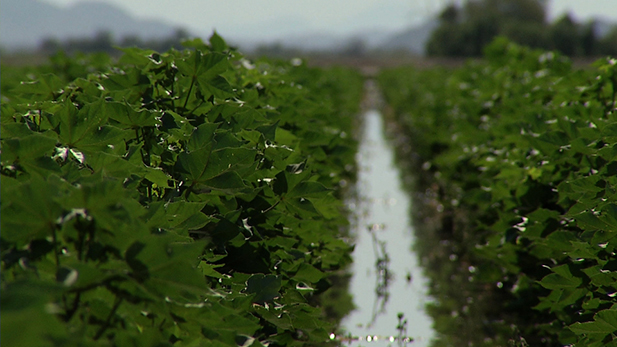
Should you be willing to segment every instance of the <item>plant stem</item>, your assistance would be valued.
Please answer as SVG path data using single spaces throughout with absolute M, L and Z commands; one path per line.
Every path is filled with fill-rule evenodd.
M 185 102 L 183 106 L 183 110 L 184 108 L 185 110 L 188 103 L 188 101 L 192 92 L 193 87 L 196 79 L 196 75 L 193 75 L 191 82 L 191 84 L 188 91 L 187 96 L 185 100 Z
M 54 250 L 54 254 L 56 266 L 56 271 L 58 271 L 59 270 L 60 264 L 57 240 L 57 228 L 54 224 L 53 228 L 52 239 Z

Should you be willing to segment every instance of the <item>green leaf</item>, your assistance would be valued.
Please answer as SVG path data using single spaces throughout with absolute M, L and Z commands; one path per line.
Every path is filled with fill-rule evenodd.
M 146 172 L 144 177 L 159 187 L 164 188 L 171 188 L 169 182 L 172 178 L 165 173 L 162 169 L 158 168 L 146 167 Z
M 104 112 L 112 119 L 123 125 L 127 129 L 134 129 L 144 127 L 160 125 L 161 121 L 156 118 L 160 117 L 159 113 L 144 109 L 136 110 L 126 103 L 114 102 L 104 102 L 103 107 Z
M 281 288 L 282 282 L 280 276 L 273 275 L 255 274 L 248 279 L 246 283 L 246 292 L 250 294 L 255 294 L 253 302 L 257 303 L 262 304 L 268 301 L 271 301 L 279 296 L 279 291 Z
M 187 152 L 193 152 L 193 151 L 205 148 L 211 148 L 213 145 L 213 141 L 215 134 L 216 129 L 219 127 L 220 123 L 204 123 L 199 126 L 191 133 L 190 138 L 187 144 Z
M 260 306 L 255 306 L 254 308 L 255 312 L 261 316 L 264 319 L 275 326 L 281 329 L 288 330 L 293 329 L 293 323 L 290 316 L 286 313 L 279 314 L 271 308 L 268 308 Z
M 309 199 L 315 208 L 324 218 L 329 219 L 336 219 L 337 217 L 341 217 L 341 211 L 343 211 L 343 206 L 340 200 L 333 196 L 329 194 L 322 198 L 309 198 Z
M 204 186 L 210 188 L 224 191 L 229 190 L 242 189 L 246 186 L 236 170 L 253 165 L 255 154 L 254 150 L 242 148 L 224 148 L 212 151 L 208 148 L 204 148 L 188 153 L 181 153 L 178 157 L 178 164 L 180 169 L 187 173 L 192 185 Z
M 30 174 L 36 173 L 42 177 L 46 177 L 52 174 L 60 174 L 61 170 L 59 165 L 49 156 L 42 156 L 34 158 L 27 158 L 20 160 L 16 163 L 26 172 Z
M 575 241 L 571 241 L 572 247 L 568 253 L 571 258 L 576 259 L 580 258 L 583 259 L 598 259 L 598 253 L 599 249 L 592 246 L 586 242 Z
M 230 194 L 243 191 L 248 188 L 238 173 L 234 172 L 225 172 L 217 176 L 202 182 L 198 187 L 204 187 L 223 192 Z
M 309 219 L 320 216 L 319 212 L 315 208 L 310 200 L 302 198 L 286 198 L 282 200 L 287 208 L 291 211 L 296 214 L 303 219 Z
M 7 284 L 3 280 L 3 285 L 0 294 L 0 305 L 2 309 L 2 318 L 0 322 L 2 342 L 6 346 L 58 346 L 53 341 L 61 341 L 67 338 L 67 330 L 64 324 L 55 316 L 54 312 L 62 309 L 54 303 L 54 296 L 62 292 L 61 286 L 54 283 L 45 283 L 41 281 L 20 281 Z
M 272 142 L 275 141 L 276 133 L 277 130 L 279 125 L 279 121 L 278 120 L 272 124 L 259 126 L 255 130 L 259 131 L 263 135 L 265 139 Z
M 240 169 L 252 166 L 255 160 L 256 153 L 255 150 L 246 148 L 221 148 L 213 151 L 210 158 L 204 177 L 209 178 L 214 177 L 222 173 L 230 171 L 236 171 Z
M 151 235 L 135 242 L 125 252 L 126 261 L 132 270 L 131 276 L 141 283 L 148 291 L 162 298 L 168 297 L 174 300 L 182 301 L 189 295 L 203 295 L 206 291 L 206 284 L 202 273 L 197 268 L 199 256 L 204 248 L 204 244 L 200 242 L 187 243 L 175 241 L 178 237 L 159 235 Z
M 167 202 L 159 201 L 149 205 L 147 213 L 143 218 L 147 221 L 148 226 L 152 229 L 156 230 L 161 229 L 172 231 L 179 234 L 184 234 L 192 230 L 200 229 L 214 219 L 201 212 L 206 204 L 202 202 L 189 202 L 185 201 Z
M 610 309 L 602 310 L 595 315 L 594 320 L 605 323 L 612 328 L 612 333 L 617 332 L 617 309 L 614 308 Z
M 210 45 L 211 46 L 213 51 L 218 52 L 222 52 L 228 49 L 227 45 L 223 38 L 220 36 L 218 34 L 215 30 L 209 39 Z
M 590 267 L 583 270 L 583 271 L 590 279 L 592 284 L 599 287 L 604 286 L 610 286 L 616 281 L 611 271 L 603 271 L 602 266 L 598 265 L 596 266 Z
M 561 252 L 570 251 L 572 248 L 572 242 L 579 241 L 573 233 L 566 231 L 559 230 L 552 233 L 547 237 L 546 242 L 538 241 L 547 246 Z
M 129 131 L 126 131 L 114 126 L 104 125 L 92 131 L 86 136 L 82 138 L 77 142 L 72 145 L 87 154 L 92 152 L 107 151 L 113 152 L 114 148 L 120 149 L 125 144 L 124 141 L 129 135 Z
M 613 309 L 606 309 L 608 310 L 603 310 L 594 315 L 594 321 L 592 322 L 575 323 L 569 326 L 570 330 L 577 334 L 592 334 L 597 335 L 596 339 L 600 339 L 609 334 L 614 334 L 617 330 L 617 310 Z
M 582 279 L 574 276 L 569 277 L 565 277 L 557 274 L 550 274 L 541 279 L 540 284 L 545 288 L 550 289 L 571 288 L 575 288 L 579 287 L 582 283 Z
M 316 198 L 325 197 L 330 190 L 326 188 L 323 184 L 317 182 L 305 181 L 297 184 L 292 190 L 287 193 L 286 198 L 310 198 L 314 197 Z
M 217 271 L 215 269 L 224 265 L 220 264 L 221 265 L 214 265 L 209 263 L 205 261 L 201 261 L 199 265 L 199 267 L 202 271 L 203 275 L 219 279 L 223 278 L 223 275 Z
M 231 71 L 231 65 L 227 55 L 215 52 L 203 55 L 197 76 L 199 80 L 204 82 L 208 80 L 215 79 L 222 76 L 219 76 L 230 69 Z
M 198 182 L 202 180 L 202 176 L 203 176 L 208 165 L 209 159 L 212 152 L 212 148 L 201 148 L 195 151 L 187 152 L 183 152 L 178 155 L 178 160 L 176 164 L 177 169 L 186 173 L 189 179 L 192 181 Z
M 133 175 L 143 176 L 146 170 L 145 166 L 141 163 L 141 158 L 139 158 L 139 166 L 127 159 L 131 159 L 132 158 L 128 155 L 124 157 L 118 155 L 101 152 L 97 152 L 88 156 L 87 161 L 94 172 L 100 172 L 103 176 L 108 177 L 123 178 L 121 179 L 129 178 Z
M 73 189 L 70 195 L 68 195 L 61 200 L 62 204 L 67 210 L 78 209 L 85 209 L 97 222 L 99 226 L 115 233 L 128 232 L 131 230 L 132 237 L 139 237 L 139 233 L 144 231 L 142 226 L 137 219 L 147 211 L 140 205 L 138 201 L 129 196 L 130 192 L 124 189 L 122 182 L 110 179 L 103 179 L 98 175 L 89 176 L 94 182 L 83 181 L 79 189 Z M 122 238 L 116 238 L 121 243 Z
M 2 144 L 3 149 L 2 152 L 2 162 L 12 162 L 18 159 L 21 161 L 31 159 L 39 158 L 45 156 L 49 158 L 53 153 L 57 142 L 56 138 L 36 133 L 24 137 L 8 139 L 4 140 Z
M 585 212 L 574 216 L 574 218 L 578 224 L 584 227 L 594 230 L 607 230 L 605 231 L 613 230 L 611 227 L 591 212 Z
M 316 283 L 320 280 L 326 275 L 321 271 L 311 265 L 306 263 L 302 263 L 293 278 L 298 281 L 303 282 L 307 284 Z
M 15 88 L 12 92 L 18 94 L 22 93 L 25 94 L 31 94 L 51 99 L 53 95 L 58 94 L 65 85 L 63 81 L 57 76 L 53 74 L 45 74 L 40 76 L 37 80 L 25 82 L 23 82 Z
M 219 75 L 230 69 L 231 66 L 227 58 L 227 55 L 219 53 L 204 53 L 198 50 L 191 53 L 189 57 L 185 60 L 176 60 L 176 64 L 180 72 L 186 76 L 190 77 L 194 77 L 204 82 L 213 79 Z
M 150 65 L 148 64 L 153 63 L 151 56 L 156 52 L 152 50 L 146 50 L 136 47 L 123 47 L 119 49 L 124 53 L 120 58 L 119 61 L 122 64 L 132 65 L 140 67 Z
M 233 97 L 234 93 L 232 88 L 228 81 L 222 76 L 211 77 L 206 74 L 206 75 L 198 77 L 198 84 L 202 93 L 205 95 L 213 95 L 218 98 L 224 99 Z
M 53 116 L 59 123 L 59 139 L 66 145 L 72 147 L 76 147 L 79 142 L 85 139 L 102 127 L 107 120 L 107 116 L 103 110 L 105 105 L 101 102 L 94 104 L 87 104 L 79 110 L 72 102 L 67 101 L 62 109 Z
M 291 147 L 295 146 L 296 142 L 298 141 L 298 137 L 291 132 L 279 126 L 275 130 L 275 139 L 277 143 L 281 145 L 285 145 Z
M 10 184 L 5 180 L 5 176 L 1 177 L 2 182 L 0 186 L 2 193 L 3 200 L 1 205 L 2 217 L 0 221 L 2 225 L 2 238 L 11 242 L 18 242 L 18 245 L 24 245 L 34 238 L 44 238 L 50 235 L 56 227 L 56 223 L 62 215 L 62 206 L 54 199 L 60 195 L 58 186 L 54 185 L 39 177 L 32 177 L 30 181 L 16 185 Z
M 26 137 L 34 133 L 29 127 L 27 123 L 17 123 L 11 118 L 6 120 L 2 119 L 2 123 L 0 127 L 3 139 L 20 138 Z M 12 112 L 3 110 L 0 112 Z M 4 103 L 1 107 L 5 107 Z M 4 113 L 1 117 L 5 117 Z

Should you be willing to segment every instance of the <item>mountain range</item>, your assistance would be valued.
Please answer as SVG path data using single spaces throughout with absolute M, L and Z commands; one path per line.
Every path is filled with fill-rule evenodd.
M 51 38 L 62 40 L 73 38 L 81 38 L 94 37 L 98 32 L 105 31 L 112 33 L 115 38 L 122 38 L 128 36 L 137 36 L 143 39 L 148 39 L 172 36 L 176 29 L 174 26 L 158 21 L 144 21 L 136 19 L 117 7 L 100 2 L 89 2 L 79 3 L 65 8 L 56 6 L 37 0 L 2 0 L 0 15 L 0 45 L 5 48 L 11 50 L 32 48 L 38 46 L 44 39 Z
M 135 36 L 145 40 L 170 37 L 180 28 L 172 24 L 153 20 L 139 20 L 118 7 L 102 2 L 80 2 L 68 7 L 55 6 L 39 0 L 2 0 L 2 7 L 0 13 L 0 46 L 4 49 L 11 51 L 37 48 L 44 40 L 49 38 L 62 40 L 94 37 L 98 33 L 104 31 L 111 33 L 113 38 L 120 39 L 129 36 Z M 418 54 L 422 54 L 425 42 L 435 25 L 435 21 L 404 31 L 359 29 L 355 34 L 347 36 L 315 31 L 291 30 L 298 27 L 298 19 L 282 18 L 274 26 L 261 25 L 259 31 L 248 28 L 240 28 L 236 32 L 259 32 L 261 37 L 270 37 L 270 39 L 261 39 L 257 37 L 241 37 L 237 34 L 227 35 L 223 32 L 224 37 L 242 49 L 249 50 L 264 44 L 280 44 L 289 48 L 324 51 L 335 50 L 361 40 L 366 48 L 372 49 L 381 48 L 406 50 Z M 359 28 L 371 26 L 375 23 L 364 21 L 355 25 Z M 191 35 L 206 37 L 211 33 L 197 33 L 188 31 Z

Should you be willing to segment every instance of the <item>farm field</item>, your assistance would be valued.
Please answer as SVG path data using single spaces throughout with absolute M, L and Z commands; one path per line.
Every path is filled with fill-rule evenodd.
M 365 68 L 380 63 L 361 61 L 337 68 L 338 62 L 246 58 L 215 34 L 205 43 L 198 39 L 185 42 L 186 50 L 162 52 L 128 48 L 118 60 L 102 55 L 54 56 L 46 65 L 2 67 L 1 112 L 1 276 L 2 340 L 9 346 L 320 346 L 342 344 L 330 336 L 354 307 L 347 286 L 353 243 L 348 231 L 355 212 L 343 204 L 357 180 L 363 86 L 366 78 L 375 78 L 384 96 L 383 115 L 405 186 L 413 201 L 409 211 L 416 230 L 415 251 L 429 280 L 428 291 L 433 300 L 426 306 L 436 334 L 430 346 L 617 346 L 617 208 L 617 60 L 607 57 L 582 70 L 555 52 L 534 51 L 499 39 L 489 47 L 483 60 L 416 67 L 384 64 L 379 70 Z
M 102 55 L 68 58 L 59 54 L 47 65 L 19 70 L 3 69 L 2 108 L 2 341 L 9 346 L 80 346 L 84 345 L 151 346 L 323 345 L 347 310 L 348 294 L 326 290 L 350 261 L 351 246 L 342 240 L 348 224 L 342 198 L 344 183 L 354 181 L 355 163 L 354 117 L 361 101 L 362 79 L 358 72 L 347 69 L 315 70 L 300 62 L 248 61 L 215 34 L 206 45 L 198 39 L 187 43 L 188 50 L 163 53 L 128 48 L 117 63 Z
M 610 58 L 600 60 L 584 70 L 572 68 L 570 61 L 556 53 L 530 50 L 498 39 L 486 50 L 485 59 L 456 69 L 429 69 L 399 68 L 381 72 L 379 78 L 388 106 L 387 117 L 392 125 L 402 171 L 413 176 L 415 183 L 409 184 L 419 207 L 413 212 L 418 240 L 417 251 L 427 266 L 426 273 L 431 281 L 429 293 L 437 299 L 429 307 L 438 337 L 433 346 L 564 346 L 611 346 L 616 344 L 617 314 L 615 295 L 617 275 L 615 271 L 617 226 L 616 193 L 617 60 Z

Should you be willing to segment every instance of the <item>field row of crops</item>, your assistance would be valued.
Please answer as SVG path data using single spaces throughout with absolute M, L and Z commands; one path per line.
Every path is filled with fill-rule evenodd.
M 130 48 L 117 61 L 104 54 L 68 57 L 58 53 L 46 66 L 2 68 L 1 113 L 1 275 L 2 341 L 9 346 L 289 346 L 337 344 L 328 337 L 353 305 L 344 285 L 352 247 L 346 240 L 350 214 L 341 203 L 356 174 L 356 135 L 363 79 L 357 71 L 343 68 L 314 69 L 300 61 L 248 60 L 214 33 L 207 45 L 200 40 L 187 41 L 185 50 L 162 53 Z M 564 346 L 617 346 L 617 111 L 617 60 L 605 58 L 590 69 L 578 71 L 557 53 L 534 51 L 498 39 L 487 49 L 485 59 L 457 69 L 396 68 L 382 71 L 378 78 L 387 103 L 386 117 L 394 134 L 401 168 L 416 179 L 408 189 L 415 193 L 414 217 L 419 243 L 416 247 L 431 280 L 430 293 L 436 300 L 428 305 L 438 334 L 433 346 Z
M 162 53 L 128 48 L 117 62 L 104 55 L 68 57 L 58 54 L 48 65 L 29 68 L 2 68 L 1 257 L 2 342 L 8 346 L 195 346 L 325 345 L 341 317 L 352 307 L 345 288 L 326 291 L 350 261 L 351 246 L 343 240 L 349 222 L 341 199 L 346 186 L 354 182 L 356 143 L 353 137 L 362 90 L 362 77 L 350 69 L 311 69 L 300 62 L 249 61 L 214 34 L 207 45 L 199 40 L 187 42 L 187 50 Z
M 426 263 L 431 285 L 430 292 L 437 300 L 430 306 L 438 336 L 434 346 L 528 346 L 613 346 L 617 344 L 617 135 L 617 60 L 604 58 L 589 69 L 576 71 L 565 58 L 555 53 L 534 51 L 498 39 L 486 50 L 485 60 L 454 70 L 400 68 L 382 72 L 380 82 L 389 106 L 388 115 L 397 130 L 395 139 L 401 164 L 406 172 L 418 171 L 413 189 L 416 193 L 416 219 L 420 255 Z

